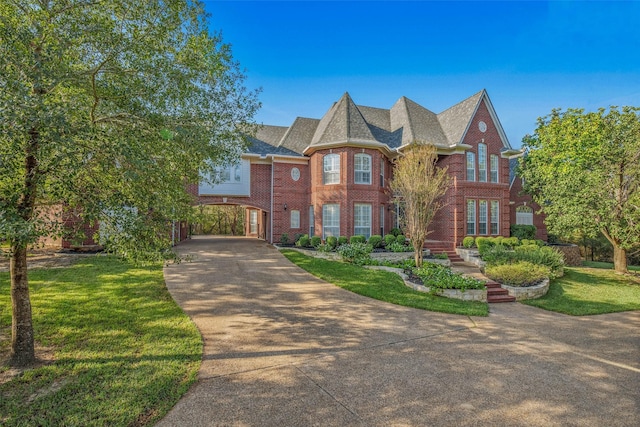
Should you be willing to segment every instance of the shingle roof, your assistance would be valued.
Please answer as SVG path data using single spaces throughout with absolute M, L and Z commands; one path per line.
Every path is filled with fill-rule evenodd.
M 289 128 L 280 126 L 276 126 L 262 125 L 258 130 L 255 137 L 249 138 L 250 145 L 249 146 L 248 152 L 252 154 L 258 154 L 262 156 L 270 154 L 289 155 L 298 156 L 302 155 L 285 147 L 279 147 L 278 144 Z
M 321 119 L 306 118 L 298 117 L 290 127 L 262 126 L 255 138 L 257 142 L 252 149 L 264 154 L 292 153 L 299 156 L 309 148 L 342 143 L 383 144 L 392 150 L 414 142 L 428 143 L 443 148 L 452 148 L 460 144 L 480 103 L 487 92 L 483 90 L 440 113 L 436 114 L 406 97 L 402 97 L 389 109 L 356 105 L 348 93 L 344 94 L 327 112 Z M 486 99 L 491 111 L 490 100 Z

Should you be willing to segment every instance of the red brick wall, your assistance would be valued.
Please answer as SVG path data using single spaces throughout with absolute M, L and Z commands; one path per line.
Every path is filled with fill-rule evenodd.
M 273 165 L 274 171 L 273 238 L 275 242 L 280 242 L 282 233 L 286 233 L 292 242 L 297 234 L 307 234 L 309 230 L 309 216 L 310 196 L 309 192 L 310 184 L 309 164 L 296 164 L 279 162 L 276 160 Z M 300 228 L 291 228 L 291 211 L 296 210 L 300 212 Z M 298 181 L 294 181 L 291 174 L 292 168 L 296 168 L 301 172 Z M 287 206 L 286 211 L 284 207 L 285 203 Z
M 517 177 L 514 181 L 510 191 L 510 199 L 513 204 L 511 206 L 511 213 L 510 218 L 511 224 L 516 224 L 516 208 L 520 206 L 526 205 L 532 208 L 534 213 L 533 218 L 533 224 L 536 228 L 536 238 L 542 240 L 546 241 L 548 237 L 546 226 L 544 222 L 545 217 L 543 214 L 539 214 L 540 207 L 538 204 L 534 203 L 530 195 L 523 193 L 522 179 Z

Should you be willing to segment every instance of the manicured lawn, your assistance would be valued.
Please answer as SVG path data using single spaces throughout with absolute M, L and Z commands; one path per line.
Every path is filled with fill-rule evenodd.
M 631 275 L 625 276 L 616 274 L 611 270 L 599 268 L 577 268 L 565 267 L 565 276 L 552 281 L 548 294 L 539 299 L 526 301 L 524 303 L 533 306 L 572 315 L 589 315 L 634 310 L 640 310 L 640 277 Z
M 396 274 L 390 272 L 368 269 L 350 264 L 309 257 L 293 250 L 282 250 L 283 255 L 294 263 L 315 276 L 349 291 L 365 296 L 399 305 L 440 312 L 473 316 L 488 316 L 488 305 L 482 302 L 464 301 L 437 296 L 415 291 L 405 286 L 401 278 Z
M 604 262 L 590 261 L 583 261 L 583 266 L 588 267 L 594 268 L 609 269 L 613 269 L 613 263 Z M 631 271 L 640 271 L 640 266 L 633 266 L 629 265 L 628 268 Z
M 164 284 L 161 265 L 143 268 L 133 267 L 111 257 L 93 256 L 66 268 L 33 270 L 30 274 L 30 282 L 36 343 L 53 351 L 53 363 L 29 370 L 0 385 L 0 425 L 7 426 L 63 425 L 68 426 L 133 426 L 152 425 L 165 415 L 195 380 L 202 354 L 202 341 L 195 326 L 170 297 Z M 8 273 L 0 273 L 0 359 L 5 361 L 9 350 L 11 311 Z M 0 377 L 8 372 L 6 367 L 0 367 Z

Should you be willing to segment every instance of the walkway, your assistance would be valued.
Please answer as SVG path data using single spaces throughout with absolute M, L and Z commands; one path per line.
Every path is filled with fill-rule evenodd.
M 356 295 L 314 278 L 293 265 L 268 244 L 251 238 L 197 238 L 179 246 L 181 253 L 194 255 L 194 262 L 168 266 L 164 272 L 170 292 L 200 329 L 206 345 L 198 381 L 158 426 L 424 426 L 429 425 L 640 426 L 640 312 L 634 312 L 576 318 L 544 311 L 519 304 L 493 304 L 488 319 L 434 313 L 396 306 Z

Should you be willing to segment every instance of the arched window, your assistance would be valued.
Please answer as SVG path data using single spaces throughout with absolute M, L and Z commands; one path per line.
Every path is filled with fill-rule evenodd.
M 516 207 L 516 224 L 523 225 L 533 225 L 533 210 L 530 206 L 523 205 Z
M 323 161 L 323 184 L 340 184 L 340 156 L 337 154 L 329 154 L 324 156 Z
M 480 143 L 478 146 L 478 181 L 483 182 L 487 182 L 487 145 Z
M 371 184 L 371 156 L 363 153 L 359 153 L 354 155 L 354 162 L 355 184 Z

